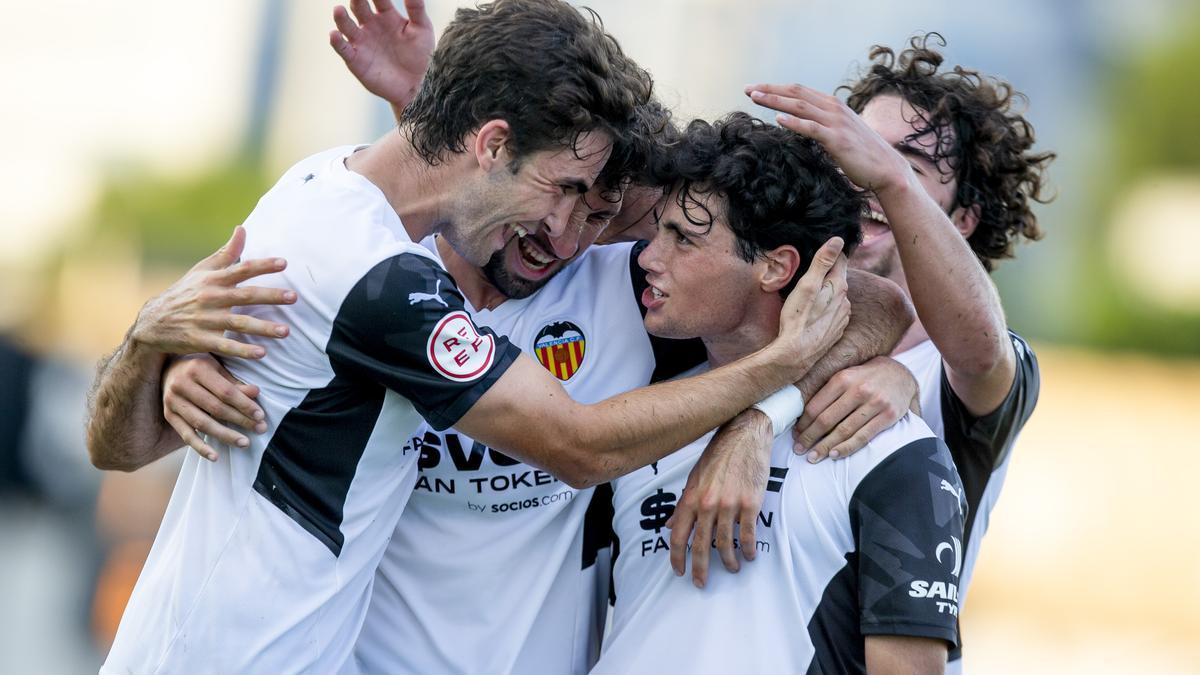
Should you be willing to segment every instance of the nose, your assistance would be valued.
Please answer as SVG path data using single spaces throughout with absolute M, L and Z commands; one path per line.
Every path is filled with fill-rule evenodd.
M 568 259 L 575 255 L 579 250 L 586 220 L 591 211 L 580 201 L 571 212 L 567 226 L 561 235 L 547 237 L 554 254 L 561 259 Z
M 661 246 L 660 241 L 661 237 L 656 235 L 652 238 L 648 244 L 639 255 L 638 259 L 638 263 L 641 268 L 647 272 L 658 274 L 664 272 L 664 267 L 661 256 Z
M 554 208 L 543 221 L 547 228 L 550 237 L 561 237 L 568 228 L 571 214 L 578 197 L 573 195 L 563 195 Z

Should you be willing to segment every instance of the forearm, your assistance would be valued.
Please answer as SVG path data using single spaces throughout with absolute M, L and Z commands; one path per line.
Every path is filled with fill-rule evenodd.
M 161 399 L 161 373 L 166 361 L 166 355 L 140 345 L 128 336 L 120 347 L 109 357 L 101 362 L 89 397 L 86 430 L 87 445 L 92 464 L 100 469 L 132 471 L 163 456 L 182 443 L 163 419 Z
M 1006 324 L 997 291 L 965 239 L 945 214 L 909 173 L 909 179 L 879 192 L 878 198 L 893 230 L 905 276 L 918 317 L 950 368 L 963 374 L 986 374 L 1004 362 L 1007 352 Z
M 851 317 L 842 338 L 814 364 L 797 384 L 808 402 L 838 371 L 864 363 L 878 356 L 889 354 L 911 325 L 915 315 L 903 292 L 896 284 L 876 275 L 852 269 L 848 274 L 848 297 L 851 303 Z
M 582 414 L 573 416 L 570 425 L 580 459 L 585 460 L 588 474 L 582 477 L 589 485 L 604 482 L 656 461 L 714 429 L 763 398 L 792 381 L 797 371 L 793 368 L 782 367 L 765 349 L 744 359 L 695 377 L 661 383 L 611 398 L 594 405 L 585 407 Z
M 947 647 L 945 642 L 935 639 L 893 635 L 870 635 L 865 638 L 865 658 L 868 675 L 935 675 L 944 673 L 947 657 Z

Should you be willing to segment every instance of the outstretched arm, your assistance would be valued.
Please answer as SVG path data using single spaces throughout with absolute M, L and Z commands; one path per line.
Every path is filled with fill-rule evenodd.
M 334 8 L 335 30 L 330 32 L 330 43 L 352 73 L 367 90 L 389 102 L 398 122 L 403 110 L 416 95 L 428 66 L 435 44 L 433 26 L 425 10 L 424 0 L 404 0 L 407 17 L 396 10 L 391 0 L 374 0 L 374 11 L 365 0 L 351 0 L 350 5 L 354 18 L 340 5 Z
M 908 161 L 839 99 L 800 85 L 754 85 L 746 90 L 755 102 L 785 114 L 778 115 L 779 124 L 820 142 L 854 183 L 874 192 L 894 232 L 905 276 L 919 319 L 944 358 L 951 386 L 973 414 L 982 415 L 994 410 L 1005 398 L 1015 377 L 1015 356 L 1007 335 L 1005 319 L 997 291 L 959 230 L 921 185 Z
M 785 384 L 797 380 L 839 338 L 848 320 L 849 305 L 845 298 L 844 264 L 838 264 L 842 242 L 835 237 L 816 254 L 810 268 L 784 304 L 777 340 L 755 354 L 699 376 L 656 384 L 586 406 L 571 402 L 556 379 L 532 360 L 522 356 L 454 426 L 472 437 L 550 471 L 569 484 L 580 487 L 607 481 L 654 461 L 698 438 Z
M 236 286 L 249 278 L 282 270 L 286 264 L 280 259 L 263 259 L 237 263 L 245 242 L 245 231 L 239 226 L 225 246 L 193 267 L 186 275 L 162 293 L 148 301 L 116 351 L 101 362 L 89 397 L 86 433 L 90 457 L 96 468 L 132 471 L 167 454 L 187 441 L 189 446 L 198 440 L 190 424 L 170 425 L 163 415 L 161 400 L 161 376 L 169 355 L 211 352 L 240 358 L 262 358 L 265 349 L 224 337 L 225 330 L 268 337 L 285 337 L 288 327 L 230 311 L 236 306 L 255 304 L 289 304 L 295 301 L 295 292 L 276 289 Z

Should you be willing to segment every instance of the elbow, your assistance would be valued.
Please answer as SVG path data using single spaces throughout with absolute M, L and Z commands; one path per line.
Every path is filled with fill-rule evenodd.
M 141 464 L 132 461 L 126 454 L 119 451 L 111 445 L 104 443 L 88 428 L 86 443 L 91 464 L 97 469 L 105 471 L 119 471 L 128 473 L 140 468 Z
M 575 489 L 585 489 L 606 482 L 612 478 L 603 459 L 603 455 L 583 438 L 577 438 L 565 433 L 544 455 L 551 460 L 545 468 L 558 479 Z

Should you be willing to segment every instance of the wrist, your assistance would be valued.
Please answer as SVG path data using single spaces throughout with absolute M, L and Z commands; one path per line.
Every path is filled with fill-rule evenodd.
M 915 190 L 921 190 L 915 172 L 906 164 L 886 174 L 880 182 L 873 187 L 873 191 L 883 207 L 887 201 Z

